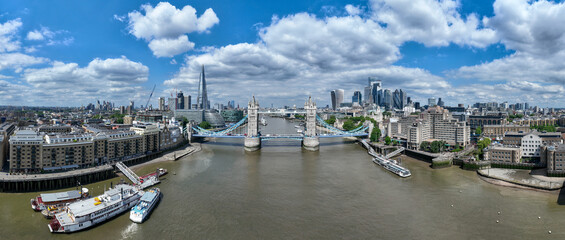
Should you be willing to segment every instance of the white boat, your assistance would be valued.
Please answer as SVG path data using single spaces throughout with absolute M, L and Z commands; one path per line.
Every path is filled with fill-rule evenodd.
M 267 124 L 267 122 L 265 118 L 263 116 L 260 120 L 260 124 L 264 126 L 268 125 Z
M 64 206 L 68 203 L 72 202 L 88 197 L 88 188 L 82 188 L 81 191 L 75 190 L 63 192 L 41 194 L 35 198 L 30 200 L 31 208 L 36 211 L 40 211 L 54 209 Z
M 381 166 L 387 170 L 399 176 L 404 178 L 412 176 L 411 175 L 411 171 L 401 166 L 395 161 L 388 160 L 381 156 L 377 156 L 376 158 L 373 158 L 373 162 Z
M 128 210 L 137 204 L 143 193 L 138 187 L 126 184 L 119 184 L 112 188 L 106 191 L 102 195 L 84 200 L 79 201 L 69 204 L 64 212 L 57 213 L 52 221 L 48 224 L 49 230 L 53 233 L 67 233 L 79 231 L 96 225 L 112 218 Z
M 299 125 L 295 125 L 295 128 L 300 128 L 300 126 Z
M 130 211 L 130 220 L 137 223 L 142 223 L 146 219 L 153 209 L 161 197 L 160 188 L 154 188 L 145 192 L 138 203 L 138 204 L 133 207 Z
M 303 130 L 301 129 L 297 129 L 297 133 L 303 133 Z

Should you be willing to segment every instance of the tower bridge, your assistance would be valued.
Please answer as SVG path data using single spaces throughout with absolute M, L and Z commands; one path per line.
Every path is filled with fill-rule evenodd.
M 316 104 L 310 97 L 306 102 L 303 110 L 265 111 L 259 111 L 259 102 L 253 97 L 248 105 L 248 114 L 238 122 L 224 129 L 216 131 L 208 130 L 188 124 L 185 130 L 189 138 L 194 137 L 234 138 L 243 138 L 245 150 L 250 151 L 254 151 L 261 148 L 261 142 L 276 139 L 290 139 L 302 141 L 302 146 L 306 149 L 315 151 L 319 148 L 319 138 L 356 137 L 366 137 L 371 129 L 370 124 L 366 123 L 359 127 L 350 131 L 339 129 L 327 123 L 320 117 L 316 113 L 317 109 Z M 259 114 L 277 115 L 300 114 L 305 116 L 305 129 L 302 133 L 296 134 L 273 134 L 261 135 L 259 128 Z

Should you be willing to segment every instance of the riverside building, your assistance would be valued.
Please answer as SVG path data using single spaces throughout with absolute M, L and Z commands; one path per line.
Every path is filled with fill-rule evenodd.
M 163 136 L 173 132 L 168 130 L 162 131 L 155 125 L 133 125 L 129 130 L 111 130 L 86 133 L 46 133 L 28 129 L 17 131 L 9 140 L 10 151 L 9 158 L 9 171 L 26 173 L 83 168 L 124 160 L 152 153 L 161 150 L 161 146 L 170 146 L 171 136 Z
M 453 118 L 447 109 L 437 106 L 430 108 L 422 113 L 419 118 L 407 129 L 407 147 L 410 149 L 419 149 L 420 145 L 423 141 L 442 140 L 453 146 L 458 145 L 464 147 L 470 144 L 470 129 L 466 122 L 459 121 L 458 119 Z
M 508 132 L 529 132 L 532 130 L 527 126 L 520 125 L 514 124 L 505 124 L 501 125 L 484 125 L 482 133 L 484 137 L 495 138 L 502 138 Z

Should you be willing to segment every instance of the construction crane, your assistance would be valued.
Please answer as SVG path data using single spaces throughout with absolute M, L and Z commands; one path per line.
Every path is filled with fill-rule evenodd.
M 147 110 L 149 110 L 149 102 L 152 96 L 156 86 L 156 84 L 155 84 L 147 101 L 146 105 L 145 105 Z

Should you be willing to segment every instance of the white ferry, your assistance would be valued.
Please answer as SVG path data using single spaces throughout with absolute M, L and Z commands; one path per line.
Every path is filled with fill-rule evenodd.
M 68 233 L 83 230 L 110 219 L 126 211 L 136 204 L 144 193 L 135 186 L 124 184 L 119 184 L 112 188 L 106 191 L 101 195 L 97 197 L 79 201 L 69 204 L 64 212 L 57 213 L 52 221 L 47 225 L 52 233 Z
M 130 220 L 137 223 L 142 223 L 146 219 L 153 209 L 161 197 L 160 188 L 154 188 L 145 192 L 141 198 L 138 204 L 133 207 L 130 212 Z
M 267 122 L 265 118 L 263 116 L 260 120 L 260 124 L 264 126 L 268 125 L 267 124 Z
M 398 164 L 395 160 L 388 160 L 381 156 L 377 156 L 376 158 L 373 158 L 373 162 L 381 166 L 387 170 L 399 176 L 404 178 L 409 177 L 411 176 L 411 172 L 407 169 L 399 165 Z

